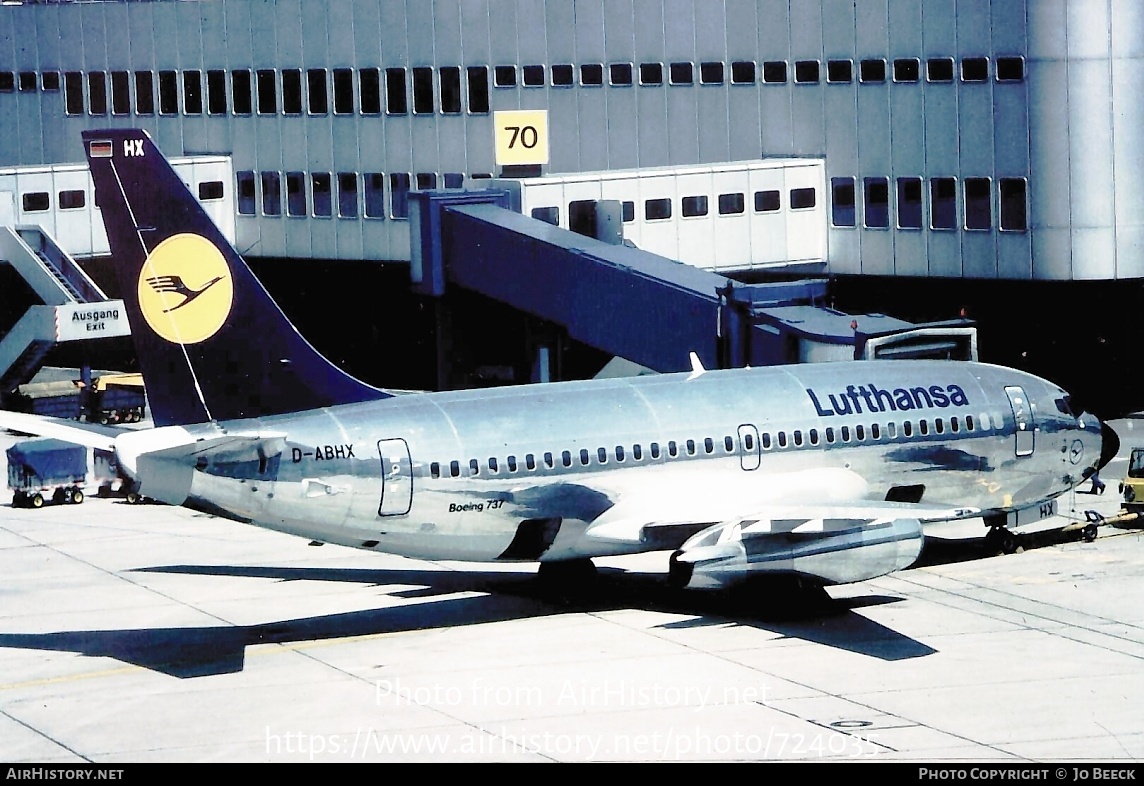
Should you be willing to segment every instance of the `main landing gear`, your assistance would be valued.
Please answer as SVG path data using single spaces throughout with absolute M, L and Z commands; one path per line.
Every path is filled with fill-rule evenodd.
M 985 550 L 992 555 L 1001 553 L 1008 554 L 1023 552 L 1022 537 L 1003 526 L 992 526 L 984 540 Z

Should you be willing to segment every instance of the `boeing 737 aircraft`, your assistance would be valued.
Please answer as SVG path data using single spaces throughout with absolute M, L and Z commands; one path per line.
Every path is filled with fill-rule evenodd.
M 40 427 L 37 431 L 113 449 L 146 496 L 318 541 L 421 558 L 478 561 L 539 561 L 542 572 L 575 573 L 600 556 L 671 549 L 671 578 L 681 586 L 723 586 L 757 574 L 791 574 L 820 585 L 861 581 L 909 566 L 921 551 L 924 525 L 976 516 L 1001 525 L 1015 510 L 1052 511 L 1054 498 L 1073 488 L 1116 452 L 1116 436 L 1091 415 L 1076 413 L 1063 389 L 1024 372 L 972 362 L 866 361 L 687 373 L 467 391 L 396 395 L 360 383 L 326 361 L 298 333 L 188 191 L 146 133 L 138 130 L 85 131 L 83 137 L 157 428 L 120 434 L 76 433 L 77 426 Z M 30 431 L 29 420 L 6 423 Z

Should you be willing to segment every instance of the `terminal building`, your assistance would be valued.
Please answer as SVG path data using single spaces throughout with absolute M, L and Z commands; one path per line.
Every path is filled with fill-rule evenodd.
M 524 214 L 567 228 L 579 202 L 614 198 L 629 243 L 750 283 L 811 277 L 829 280 L 826 301 L 840 309 L 929 322 L 967 315 L 979 325 L 981 358 L 1044 374 L 1110 412 L 1144 406 L 1144 397 L 1105 379 L 1130 358 L 1144 272 L 1144 88 L 1137 77 L 1144 54 L 1144 7 L 1133 0 L 438 0 L 104 2 L 19 2 L 0 5 L 0 170 L 0 226 L 57 226 L 58 214 L 89 208 L 83 188 L 27 172 L 83 162 L 80 130 L 113 126 L 143 126 L 169 157 L 230 162 L 225 177 L 208 176 L 193 184 L 204 204 L 225 205 L 219 221 L 304 334 L 357 375 L 380 384 L 415 387 L 529 380 L 530 343 L 546 326 L 480 294 L 456 291 L 432 302 L 409 287 L 411 196 L 419 191 L 481 188 L 504 176 L 520 176 Z M 493 141 L 497 111 L 546 111 L 551 152 L 541 168 L 512 172 L 497 164 Z M 678 174 L 745 170 L 800 172 L 774 185 L 725 186 L 712 174 L 701 188 Z M 575 192 L 574 183 L 645 171 L 633 195 Z M 589 372 L 605 358 L 570 341 L 562 346 L 565 377 Z M 422 340 L 445 325 L 464 380 L 439 374 L 442 343 Z M 88 274 L 114 297 L 106 266 L 94 248 L 76 254 Z M 740 237 L 781 213 L 783 230 L 759 230 L 759 244 Z M 675 246 L 658 246 L 666 222 L 678 227 Z M 410 360 L 393 367 L 394 335 Z

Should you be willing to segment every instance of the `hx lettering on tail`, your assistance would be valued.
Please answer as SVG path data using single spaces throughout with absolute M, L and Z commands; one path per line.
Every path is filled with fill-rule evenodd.
M 38 420 L 40 432 L 113 449 L 145 495 L 312 540 L 429 559 L 539 562 L 543 571 L 582 570 L 591 558 L 655 550 L 671 551 L 670 578 L 682 586 L 723 586 L 760 574 L 790 575 L 821 585 L 867 580 L 911 565 L 921 551 L 925 530 L 955 519 L 1033 510 L 1078 485 L 1115 452 L 1115 434 L 1090 415 L 1074 412 L 1067 394 L 1053 383 L 1016 370 L 972 362 L 906 360 L 842 362 L 685 373 L 450 392 L 394 395 L 360 382 L 326 360 L 294 328 L 142 130 L 84 131 L 83 136 L 156 426 L 107 438 L 72 425 Z M 31 429 L 31 416 L 22 416 L 19 429 Z

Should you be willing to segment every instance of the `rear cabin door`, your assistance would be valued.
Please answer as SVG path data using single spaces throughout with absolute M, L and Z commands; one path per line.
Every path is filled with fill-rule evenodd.
M 381 461 L 381 476 L 382 484 L 378 515 L 383 516 L 405 515 L 410 512 L 413 490 L 412 465 L 408 446 L 404 439 L 386 439 L 378 441 L 378 450 Z
M 1015 453 L 1018 458 L 1033 455 L 1035 447 L 1035 426 L 1030 406 L 1026 395 L 1022 388 L 1017 386 L 1005 387 L 1005 392 L 1009 399 L 1015 419 Z

